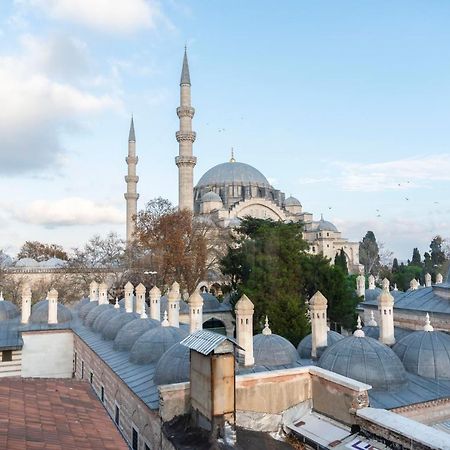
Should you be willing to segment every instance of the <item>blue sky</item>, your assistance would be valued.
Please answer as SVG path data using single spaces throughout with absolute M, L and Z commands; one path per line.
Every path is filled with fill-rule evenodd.
M 140 205 L 159 195 L 177 201 L 177 171 L 174 161 L 178 148 L 174 135 L 178 127 L 176 112 L 183 47 L 188 46 L 197 137 L 193 152 L 198 158 L 196 181 L 211 166 L 226 161 L 233 146 L 238 160 L 254 165 L 278 188 L 301 199 L 304 209 L 334 222 L 349 239 L 360 240 L 369 228 L 374 231 L 379 241 L 401 259 L 409 258 L 415 245 L 424 252 L 435 233 L 450 238 L 450 27 L 450 3 L 446 1 L 252 1 L 239 1 L 53 0 L 6 0 L 0 3 L 0 185 L 3 194 L 0 200 L 0 247 L 13 254 L 26 239 L 54 242 L 69 248 L 82 245 L 91 235 L 112 230 L 124 235 L 125 202 L 123 196 L 129 118 L 134 113 L 137 139 Z

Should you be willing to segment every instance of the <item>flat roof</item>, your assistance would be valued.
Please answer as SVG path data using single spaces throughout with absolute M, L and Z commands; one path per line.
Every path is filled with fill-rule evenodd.
M 128 450 L 129 448 L 122 436 L 87 382 L 74 380 L 52 379 L 2 378 L 0 382 L 0 448 L 11 450 L 19 450 L 41 448 L 45 448 L 57 450 L 81 449 L 94 450 L 108 449 L 113 450 Z

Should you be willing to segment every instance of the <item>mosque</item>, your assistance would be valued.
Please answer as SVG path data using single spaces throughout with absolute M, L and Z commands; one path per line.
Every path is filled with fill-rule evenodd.
M 180 82 L 180 105 L 177 109 L 181 129 L 175 133 L 179 146 L 179 155 L 174 159 L 178 169 L 178 208 L 191 210 L 195 215 L 212 218 L 214 222 L 223 227 L 230 227 L 238 225 L 241 219 L 248 216 L 279 221 L 289 221 L 302 222 L 304 226 L 304 238 L 309 244 L 309 251 L 314 254 L 322 254 L 334 261 L 335 255 L 342 250 L 346 254 L 349 271 L 353 273 L 360 273 L 359 254 L 359 243 L 343 238 L 336 226 L 322 217 L 315 221 L 312 214 L 304 211 L 301 203 L 297 198 L 290 196 L 286 198 L 283 192 L 273 187 L 262 173 L 251 165 L 236 161 L 233 152 L 229 161 L 216 165 L 203 174 L 194 187 L 194 169 L 198 159 L 193 154 L 193 144 L 197 135 L 192 129 L 192 120 L 196 111 L 191 104 L 191 81 L 187 54 L 185 49 Z M 134 218 L 137 212 L 137 201 L 139 197 L 137 186 L 139 179 L 137 175 L 136 136 L 132 119 L 129 135 L 127 163 L 128 173 L 125 179 L 127 185 L 126 200 L 126 229 L 127 241 L 131 241 L 135 228 Z

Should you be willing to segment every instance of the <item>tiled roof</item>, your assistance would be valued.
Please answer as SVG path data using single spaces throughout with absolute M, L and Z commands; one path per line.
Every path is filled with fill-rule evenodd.
M 0 448 L 11 450 L 42 449 L 62 450 L 95 449 L 128 450 L 127 445 L 88 383 L 74 380 L 3 378 L 0 383 Z

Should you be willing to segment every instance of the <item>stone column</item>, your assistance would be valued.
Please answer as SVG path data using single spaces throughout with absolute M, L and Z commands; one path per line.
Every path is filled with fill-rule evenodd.
M 172 285 L 170 290 L 168 294 L 168 319 L 171 326 L 175 327 L 179 327 L 179 319 L 180 297 L 180 289 L 179 284 L 175 281 Z
M 53 287 L 48 293 L 47 297 L 48 301 L 48 324 L 57 324 L 58 322 L 57 315 L 58 297 L 58 293 Z
M 188 302 L 189 304 L 190 326 L 190 333 L 193 333 L 203 328 L 203 299 L 198 290 L 195 290 L 193 294 L 189 298 Z
M 364 297 L 365 295 L 365 276 L 361 274 L 356 279 L 356 288 L 357 296 L 360 297 Z
M 126 313 L 132 313 L 133 311 L 133 295 L 134 287 L 132 283 L 128 281 L 125 286 L 124 288 L 125 308 Z
M 236 336 L 238 345 L 244 349 L 244 351 L 238 349 L 238 354 L 239 360 L 243 362 L 245 367 L 254 365 L 253 340 L 253 323 L 254 305 L 244 293 L 235 306 L 236 322 Z
M 387 289 L 383 289 L 382 293 L 378 296 L 379 323 L 380 332 L 379 341 L 387 345 L 392 345 L 395 343 L 394 328 L 394 319 L 393 314 L 394 298 Z
M 317 291 L 310 300 L 309 304 L 311 323 L 312 347 L 311 355 L 312 359 L 318 359 L 318 349 L 321 348 L 327 347 L 327 334 L 328 330 L 327 323 L 327 300 L 320 291 Z
M 22 301 L 21 322 L 22 324 L 26 324 L 29 322 L 29 318 L 31 314 L 31 306 L 32 294 L 30 286 L 28 283 L 25 283 L 22 289 Z
M 90 291 L 89 298 L 91 302 L 98 301 L 98 284 L 94 279 L 90 284 Z
M 160 289 L 156 286 L 155 286 L 150 290 L 149 294 L 150 298 L 150 315 L 151 319 L 157 320 L 160 321 L 161 319 L 161 314 L 160 303 L 161 293 Z
M 99 305 L 105 304 L 109 304 L 107 291 L 108 289 L 107 284 L 104 282 L 103 282 L 98 285 L 98 296 L 99 294 L 98 301 Z
M 140 315 L 141 315 L 146 312 L 145 303 L 145 296 L 146 290 L 145 286 L 141 283 L 136 287 L 136 313 Z

